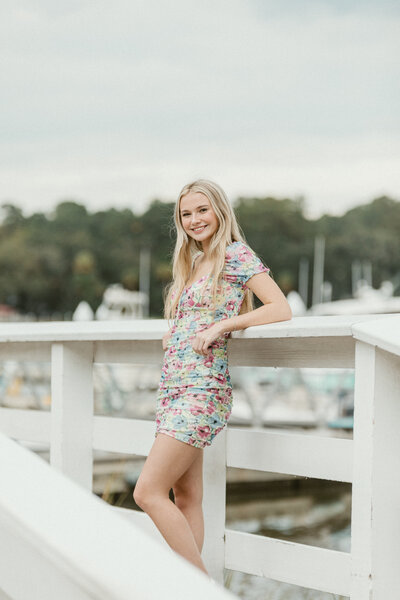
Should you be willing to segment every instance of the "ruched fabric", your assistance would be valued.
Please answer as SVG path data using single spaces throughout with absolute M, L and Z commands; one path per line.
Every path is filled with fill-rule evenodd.
M 206 356 L 200 355 L 193 350 L 191 343 L 197 333 L 209 327 L 216 321 L 236 316 L 240 311 L 246 288 L 246 282 L 255 274 L 269 271 L 248 245 L 238 240 L 227 246 L 223 273 L 217 292 L 216 312 L 209 310 L 211 299 L 211 277 L 206 275 L 182 291 L 167 347 L 165 351 L 157 398 L 155 437 L 159 433 L 164 433 L 196 447 L 203 448 L 210 445 L 217 434 L 226 426 L 232 410 L 232 386 L 228 366 L 228 333 L 224 334 L 210 345 Z

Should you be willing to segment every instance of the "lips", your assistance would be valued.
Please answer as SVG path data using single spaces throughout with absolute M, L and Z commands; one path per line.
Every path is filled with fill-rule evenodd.
M 194 228 L 191 230 L 197 233 L 199 233 L 203 231 L 207 226 L 206 224 L 205 226 L 203 226 L 199 228 Z

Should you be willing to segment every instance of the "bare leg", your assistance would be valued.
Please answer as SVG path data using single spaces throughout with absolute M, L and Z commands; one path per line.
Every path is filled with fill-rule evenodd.
M 197 544 L 200 554 L 202 550 L 204 539 L 204 521 L 202 505 L 203 493 L 203 449 L 200 449 L 198 455 L 191 465 L 173 486 L 173 490 L 175 499 L 175 503 L 185 516 L 191 528 Z
M 186 471 L 196 459 L 201 450 L 165 434 L 159 433 L 154 442 L 135 487 L 134 494 L 135 501 L 151 518 L 171 548 L 203 571 L 208 574 L 200 555 L 200 552 L 191 528 L 184 514 L 169 498 L 169 492 L 175 483 Z

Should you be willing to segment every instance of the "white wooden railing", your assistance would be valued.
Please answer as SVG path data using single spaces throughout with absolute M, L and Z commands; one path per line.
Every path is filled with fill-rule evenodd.
M 340 367 L 355 368 L 355 420 L 353 440 L 252 428 L 248 430 L 229 426 L 216 437 L 211 447 L 205 449 L 203 505 L 206 531 L 203 553 L 204 562 L 213 578 L 222 583 L 224 567 L 349 597 L 353 600 L 381 600 L 395 597 L 400 586 L 400 530 L 399 525 L 400 481 L 400 315 L 371 315 L 348 317 L 305 317 L 236 332 L 228 343 L 230 366 Z M 163 320 L 142 320 L 129 322 L 11 324 L 0 327 L 0 360 L 43 360 L 52 362 L 52 413 L 0 408 L 0 461 L 2 476 L 0 491 L 0 534 L 7 531 L 1 546 L 0 588 L 13 598 L 33 598 L 32 587 L 35 581 L 34 556 L 38 555 L 56 583 L 75 584 L 82 594 L 64 597 L 126 598 L 136 590 L 136 598 L 155 598 L 171 590 L 171 597 L 181 597 L 170 585 L 179 569 L 181 583 L 191 578 L 191 596 L 225 597 L 227 592 L 212 583 L 186 561 L 173 554 L 145 513 L 112 507 L 92 495 L 93 449 L 147 456 L 154 439 L 155 422 L 93 415 L 93 363 L 162 364 L 161 338 L 168 326 Z M 353 482 L 351 553 L 323 549 L 230 530 L 225 527 L 226 466 L 349 482 Z M 49 443 L 52 468 L 11 439 Z M 64 559 L 69 569 L 57 572 L 48 549 L 57 546 L 55 554 Z M 131 557 L 118 563 L 109 557 L 119 547 L 118 554 Z M 25 549 L 23 565 L 17 555 L 6 548 Z M 121 568 L 129 569 L 132 589 L 121 574 Z M 71 527 L 67 546 L 63 542 L 70 521 Z M 103 546 L 96 535 L 96 529 L 105 536 Z M 40 511 L 39 527 L 35 522 L 35 510 Z M 103 550 L 110 561 L 98 558 Z M 32 494 L 34 509 L 27 509 Z M 21 524 L 30 536 L 21 535 Z M 39 506 L 48 506 L 49 516 Z M 41 600 L 55 596 L 42 594 Z

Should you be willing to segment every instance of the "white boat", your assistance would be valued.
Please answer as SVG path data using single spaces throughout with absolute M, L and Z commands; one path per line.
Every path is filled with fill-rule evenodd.
M 97 309 L 95 315 L 97 320 L 108 320 L 135 319 L 144 318 L 146 308 L 148 304 L 148 296 L 144 292 L 136 291 L 131 291 L 123 288 L 122 284 L 113 284 L 106 289 L 103 296 L 102 302 Z
M 383 281 L 379 289 L 376 289 L 369 285 L 366 280 L 361 280 L 357 282 L 357 288 L 353 298 L 315 304 L 307 311 L 307 314 L 319 316 L 324 315 L 373 314 L 381 314 L 396 313 L 400 312 L 400 296 L 393 296 L 394 288 L 392 281 Z

